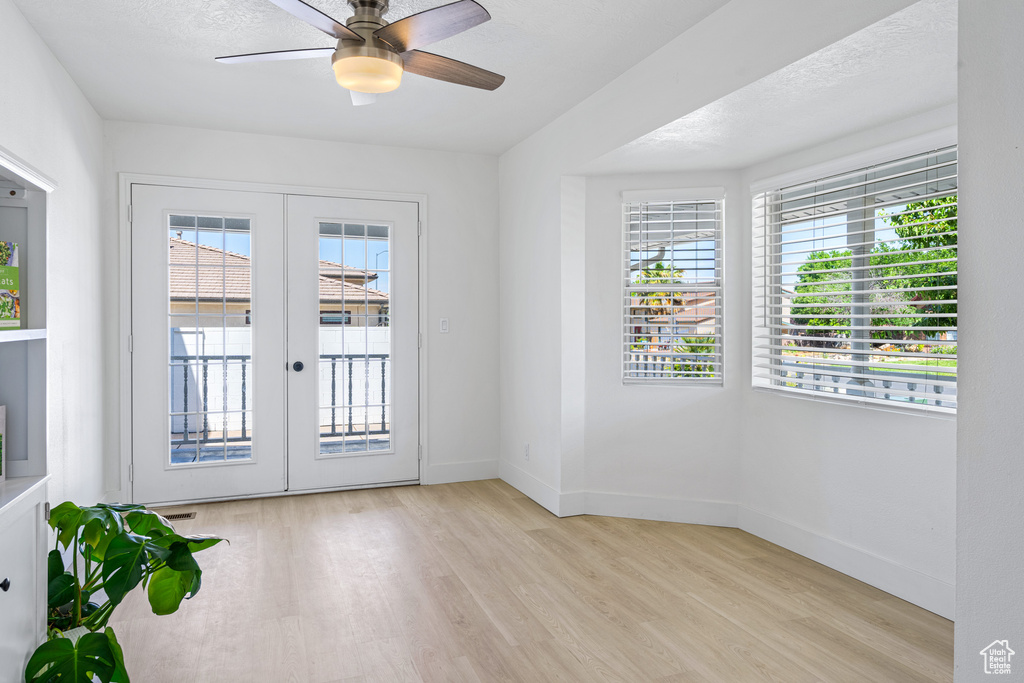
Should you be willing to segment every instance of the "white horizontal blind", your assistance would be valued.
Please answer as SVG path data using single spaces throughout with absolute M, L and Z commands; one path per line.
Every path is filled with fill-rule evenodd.
M 624 301 L 623 378 L 628 383 L 722 384 L 722 201 L 718 199 L 679 201 L 633 202 L 624 204 Z
M 840 175 L 762 193 L 754 199 L 754 385 L 822 397 L 893 406 L 897 404 L 938 412 L 956 412 L 957 250 L 957 151 L 950 147 Z

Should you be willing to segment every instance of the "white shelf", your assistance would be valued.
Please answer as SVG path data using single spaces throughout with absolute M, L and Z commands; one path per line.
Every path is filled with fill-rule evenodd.
M 40 329 L 0 330 L 0 343 L 9 342 L 33 340 L 46 339 L 47 335 L 47 331 L 44 327 Z
M 6 508 L 44 483 L 50 477 L 46 476 L 28 476 L 24 477 L 7 478 L 4 482 L 0 483 L 0 510 Z

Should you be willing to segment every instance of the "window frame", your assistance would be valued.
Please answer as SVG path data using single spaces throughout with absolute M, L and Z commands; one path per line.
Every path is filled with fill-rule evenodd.
M 812 391 L 786 386 L 770 377 L 771 373 L 756 366 L 765 359 L 759 357 L 771 343 L 758 338 L 766 336 L 768 332 L 765 284 L 759 280 L 767 271 L 758 271 L 769 258 L 758 250 L 768 249 L 770 239 L 778 239 L 780 232 L 770 231 L 768 223 L 758 212 L 764 210 L 765 196 L 782 192 L 801 185 L 824 184 L 837 178 L 848 178 L 865 175 L 864 186 L 872 183 L 866 176 L 877 168 L 928 156 L 952 152 L 955 156 L 955 165 L 959 163 L 956 128 L 949 128 L 879 148 L 840 158 L 752 183 L 750 187 L 752 202 L 751 230 L 752 246 L 752 386 L 754 390 L 789 397 L 934 418 L 956 419 L 956 406 L 939 406 L 850 394 L 827 393 L 820 389 Z M 784 255 L 778 247 L 773 254 L 778 267 Z M 952 336 L 945 341 L 956 340 L 958 327 L 952 327 Z M 957 196 L 959 192 L 958 181 L 956 189 L 941 196 Z M 772 358 L 781 357 L 781 350 L 769 350 Z M 865 258 L 865 254 L 852 254 L 851 259 Z M 929 164 L 921 170 L 931 170 L 933 165 Z M 959 363 L 953 371 L 959 370 Z
M 725 379 L 725 320 L 724 316 L 725 248 L 724 230 L 726 193 L 724 187 L 705 187 L 671 190 L 645 191 L 622 191 L 622 242 L 620 254 L 621 312 L 620 378 L 623 385 L 648 385 L 723 388 Z M 715 228 L 715 271 L 714 284 L 710 286 L 702 283 L 667 285 L 673 291 L 691 292 L 697 294 L 713 289 L 715 295 L 712 299 L 715 322 L 713 335 L 693 335 L 704 337 L 711 336 L 715 337 L 713 364 L 718 370 L 706 378 L 682 375 L 674 376 L 630 376 L 631 337 L 630 328 L 634 328 L 631 279 L 631 244 L 630 215 L 632 206 L 640 204 L 697 204 L 714 203 L 717 213 Z M 672 337 L 678 336 L 673 329 Z

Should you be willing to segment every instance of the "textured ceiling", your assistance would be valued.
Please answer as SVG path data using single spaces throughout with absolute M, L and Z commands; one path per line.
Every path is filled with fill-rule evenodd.
M 581 172 L 598 174 L 743 168 L 777 156 L 939 108 L 957 101 L 957 0 L 923 0 L 754 83 L 673 122 L 592 162 Z
M 13 0 L 105 119 L 147 122 L 421 148 L 498 153 L 513 146 L 724 4 L 727 0 L 575 0 L 565 3 L 536 0 L 480 0 L 492 15 L 492 21 L 426 49 L 507 75 L 506 84 L 493 93 L 407 75 L 399 91 L 381 96 L 374 106 L 352 107 L 347 93 L 335 84 L 329 59 L 235 65 L 214 63 L 216 55 L 334 45 L 332 39 L 264 0 Z M 390 21 L 442 4 L 446 0 L 391 0 Z M 309 0 L 313 5 L 343 22 L 351 13 L 345 0 Z

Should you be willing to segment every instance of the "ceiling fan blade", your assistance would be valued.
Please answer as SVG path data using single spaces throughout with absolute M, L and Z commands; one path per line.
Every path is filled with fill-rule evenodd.
M 275 5 L 333 37 L 337 39 L 356 40 L 364 42 L 362 37 L 344 25 L 301 0 L 269 0 Z
M 452 59 L 426 52 L 415 50 L 402 53 L 405 71 L 427 77 L 462 85 L 488 90 L 496 90 L 505 80 L 504 76 Z
M 474 0 L 461 0 L 453 3 L 421 12 L 399 20 L 375 31 L 374 35 L 390 45 L 399 53 L 416 49 L 458 34 L 487 21 L 491 18 L 488 12 Z
M 377 95 L 372 93 L 364 93 L 352 90 L 350 93 L 353 106 L 362 106 L 374 104 L 377 100 Z
M 335 48 L 329 47 L 327 48 L 312 48 L 254 53 L 216 57 L 216 61 L 224 63 L 242 63 L 276 61 L 293 60 L 322 57 L 329 57 L 335 52 Z

